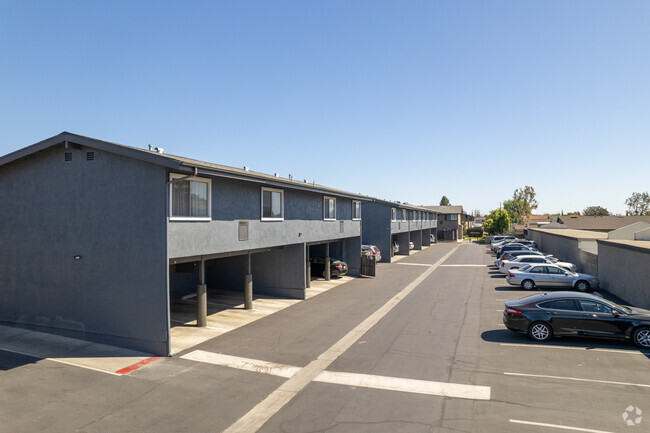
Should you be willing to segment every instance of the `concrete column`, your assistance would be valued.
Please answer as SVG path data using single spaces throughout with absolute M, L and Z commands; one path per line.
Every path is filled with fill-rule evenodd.
M 331 277 L 330 272 L 330 256 L 329 258 L 330 252 L 329 243 L 326 243 L 325 252 L 325 263 L 324 276 L 326 281 L 330 281 Z
M 251 267 L 251 254 L 248 252 L 247 257 L 246 272 L 244 286 L 244 309 L 248 310 L 253 308 L 253 281 Z
M 205 260 L 202 258 L 199 264 L 199 283 L 197 286 L 197 327 L 207 327 L 207 286 L 205 283 Z
M 311 263 L 309 260 L 309 246 L 305 244 L 306 269 L 306 281 L 305 279 L 306 288 L 310 288 L 311 286 Z

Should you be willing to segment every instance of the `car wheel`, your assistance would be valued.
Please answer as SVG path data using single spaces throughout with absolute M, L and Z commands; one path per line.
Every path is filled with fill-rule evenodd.
M 642 348 L 650 348 L 650 328 L 644 328 L 640 328 L 635 331 L 633 335 L 633 342 L 638 346 Z
M 575 286 L 578 291 L 585 292 L 589 290 L 590 286 L 588 282 L 583 280 L 581 280 L 577 282 Z
M 534 281 L 530 280 L 524 280 L 521 284 L 524 290 L 532 290 L 535 286 L 535 285 Z
M 544 342 L 550 340 L 552 337 L 552 329 L 547 323 L 543 322 L 535 322 L 530 325 L 528 332 L 529 337 L 533 340 L 537 342 Z

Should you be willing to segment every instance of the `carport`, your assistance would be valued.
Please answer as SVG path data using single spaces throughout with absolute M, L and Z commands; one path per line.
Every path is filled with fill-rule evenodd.
M 305 276 L 304 272 L 305 252 L 304 244 L 294 244 L 280 247 L 234 252 L 197 257 L 179 258 L 170 260 L 169 278 L 170 294 L 170 315 L 172 323 L 187 323 L 187 308 L 179 307 L 185 304 L 187 299 L 196 298 L 196 314 L 197 326 L 201 327 L 206 326 L 207 306 L 208 298 L 220 292 L 228 292 L 241 293 L 241 299 L 245 309 L 253 309 L 253 293 L 296 299 L 305 299 Z M 182 319 L 174 320 L 175 307 L 185 312 Z
M 409 245 L 410 239 L 409 232 L 404 232 L 393 235 L 393 242 L 397 242 L 399 247 L 398 255 L 409 255 L 410 253 Z
M 423 245 L 422 231 L 420 230 L 414 230 L 416 231 L 411 231 L 409 234 L 410 240 L 414 245 L 414 250 L 421 250 Z
M 340 260 L 345 262 L 348 266 L 348 275 L 359 275 L 361 264 L 361 239 L 358 237 L 354 238 L 348 238 L 333 240 L 326 242 L 316 242 L 306 244 L 306 287 L 309 288 L 312 280 L 320 278 L 320 276 L 312 276 L 311 261 L 312 257 L 325 257 L 325 266 L 323 278 L 327 281 L 331 279 L 330 272 L 330 264 L 332 260 Z

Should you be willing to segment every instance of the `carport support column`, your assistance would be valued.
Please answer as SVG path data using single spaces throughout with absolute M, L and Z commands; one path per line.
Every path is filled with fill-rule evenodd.
M 311 286 L 311 265 L 309 253 L 309 245 L 305 245 L 306 269 L 306 279 L 305 284 L 306 282 L 306 288 L 310 288 Z
M 207 286 L 205 283 L 205 261 L 202 257 L 199 266 L 199 283 L 197 286 L 197 327 L 207 327 Z
M 247 258 L 246 271 L 244 289 L 244 309 L 249 310 L 253 308 L 253 281 L 251 267 L 251 253 L 247 253 Z
M 325 250 L 325 262 L 324 277 L 326 281 L 330 281 L 331 277 L 330 272 L 330 252 L 329 243 L 326 243 Z

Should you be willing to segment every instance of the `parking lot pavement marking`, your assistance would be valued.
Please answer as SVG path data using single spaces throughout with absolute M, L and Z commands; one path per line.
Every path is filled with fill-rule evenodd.
M 200 350 L 196 350 L 180 357 L 186 359 L 243 370 L 273 375 L 288 378 L 292 377 L 301 369 L 298 367 L 259 360 L 221 354 L 217 354 Z
M 429 264 L 413 263 L 396 263 L 399 265 L 404 265 L 417 266 L 421 266 L 430 267 L 433 265 Z
M 491 387 L 412 379 L 345 372 L 323 371 L 312 380 L 316 382 L 342 385 L 411 393 L 477 400 L 490 400 Z M 243 370 L 272 375 L 286 378 L 290 378 L 300 371 L 300 367 L 228 355 L 196 350 L 180 357 L 185 359 Z
M 570 377 L 559 376 L 543 375 L 530 374 L 520 373 L 504 372 L 504 375 L 526 377 L 540 378 L 544 378 L 573 381 L 588 382 L 608 384 L 616 385 L 631 386 L 643 387 L 650 388 L 650 384 L 629 383 L 625 382 L 608 381 L 606 380 L 589 379 Z
M 490 400 L 491 388 L 487 386 L 480 386 L 401 378 L 353 373 L 324 371 L 313 380 L 319 382 L 376 389 L 449 397 L 458 398 L 480 400 Z
M 631 350 L 602 349 L 589 347 L 556 346 L 550 345 L 525 344 L 507 343 L 500 343 L 501 346 L 525 347 L 540 348 L 552 349 L 569 350 L 577 350 L 601 352 L 644 355 L 645 356 L 650 355 L 650 352 L 637 351 Z
M 150 357 L 133 364 L 116 371 L 115 373 L 119 375 L 125 375 L 130 373 L 136 370 L 157 360 L 161 359 L 161 357 Z
M 272 417 L 288 403 L 303 389 L 361 338 L 416 288 L 457 250 L 461 245 L 457 245 L 433 265 L 426 270 L 378 309 L 329 348 L 279 387 L 222 433 L 253 433 L 257 431 Z
M 553 428 L 567 430 L 583 432 L 590 433 L 613 433 L 613 432 L 576 427 L 543 423 L 526 421 L 511 419 L 509 421 L 512 423 L 522 424 L 536 426 Z
M 479 264 L 449 264 L 445 265 L 439 265 L 442 267 L 486 267 L 489 265 Z

